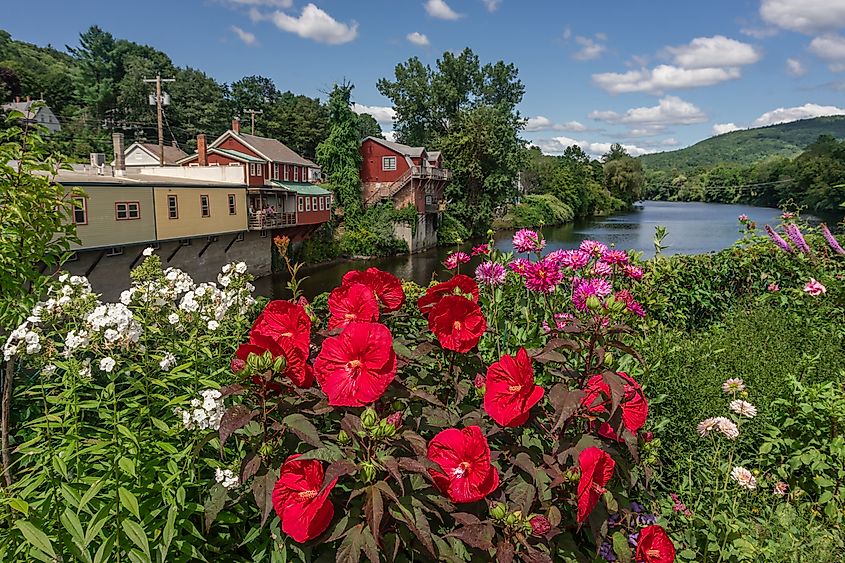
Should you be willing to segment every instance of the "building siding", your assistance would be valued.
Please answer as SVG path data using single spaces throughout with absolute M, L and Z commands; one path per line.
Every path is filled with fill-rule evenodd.
M 392 182 L 400 178 L 409 168 L 404 156 L 380 144 L 368 139 L 363 142 L 360 149 L 362 158 L 361 178 L 363 182 Z M 395 171 L 382 171 L 382 157 L 391 156 L 396 157 L 397 166 Z
M 247 230 L 246 191 L 239 186 L 226 187 L 166 188 L 154 188 L 156 214 L 155 219 L 157 236 L 159 240 L 177 239 L 241 231 Z M 167 199 L 169 195 L 176 195 L 178 204 L 178 219 L 169 219 Z M 200 198 L 203 194 L 209 197 L 210 217 L 202 217 Z M 228 194 L 236 194 L 236 214 L 230 216 L 228 208 Z
M 88 186 L 81 188 L 86 193 L 87 213 L 87 225 L 77 224 L 77 234 L 82 244 L 72 244 L 73 249 L 113 247 L 156 240 L 156 227 L 154 211 L 153 188 L 147 187 L 101 186 Z M 115 202 L 139 202 L 140 219 L 116 220 Z M 66 186 L 67 193 L 71 190 L 71 186 Z

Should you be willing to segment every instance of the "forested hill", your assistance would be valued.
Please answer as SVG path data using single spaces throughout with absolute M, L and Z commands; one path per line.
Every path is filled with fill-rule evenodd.
M 845 139 L 845 116 L 829 116 L 797 121 L 764 127 L 730 132 L 703 140 L 689 147 L 677 150 L 645 155 L 638 157 L 646 171 L 668 171 L 689 172 L 702 167 L 707 168 L 722 164 L 749 165 L 773 156 L 779 156 L 791 158 L 798 155 L 821 135 L 830 135 L 838 139 Z

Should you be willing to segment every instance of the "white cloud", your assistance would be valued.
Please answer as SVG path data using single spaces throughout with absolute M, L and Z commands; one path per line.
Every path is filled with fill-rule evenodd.
M 412 32 L 407 35 L 406 38 L 409 42 L 419 46 L 426 46 L 430 45 L 429 40 L 426 35 L 418 32 Z
M 358 23 L 354 21 L 347 23 L 339 22 L 327 13 L 312 3 L 308 3 L 303 9 L 299 17 L 291 16 L 281 11 L 276 11 L 267 15 L 260 14 L 257 10 L 253 9 L 250 14 L 253 21 L 260 19 L 266 19 L 271 21 L 281 30 L 297 34 L 301 37 L 328 44 L 335 45 L 346 43 L 354 40 L 357 36 Z
M 593 142 L 585 140 L 578 140 L 564 136 L 560 136 L 549 139 L 538 139 L 530 142 L 534 145 L 538 147 L 546 154 L 562 154 L 566 148 L 574 145 L 578 146 L 588 154 L 594 157 L 599 157 L 610 151 L 612 143 L 605 143 Z M 638 156 L 655 152 L 651 149 L 628 144 L 622 144 L 623 148 L 632 156 Z
M 829 69 L 834 72 L 842 72 L 845 68 L 845 38 L 838 35 L 823 35 L 812 40 L 809 46 L 809 50 L 824 60 L 828 62 Z
M 544 116 L 529 117 L 526 124 L 525 131 L 530 132 L 553 130 L 566 131 L 583 131 L 587 129 L 584 125 L 577 121 L 570 121 L 562 124 L 556 123 Z
M 686 125 L 705 121 L 707 117 L 703 111 L 693 104 L 675 96 L 670 95 L 660 99 L 657 106 L 632 108 L 621 114 L 611 111 L 593 111 L 588 116 L 592 119 L 614 123 L 658 126 L 673 125 Z
M 753 122 L 752 126 L 758 127 L 823 116 L 838 115 L 845 115 L 845 108 L 841 108 L 834 106 L 823 106 L 816 104 L 808 103 L 801 106 L 786 108 L 778 108 L 763 114 Z
M 439 19 L 450 20 L 455 20 L 461 18 L 462 14 L 457 13 L 447 4 L 445 0 L 427 0 L 424 6 L 427 13 L 431 16 Z
M 744 27 L 740 29 L 740 33 L 758 39 L 762 39 L 774 36 L 778 33 L 777 28 L 771 27 Z
M 625 132 L 622 136 L 625 138 L 637 138 L 652 137 L 664 134 L 665 132 L 665 126 L 661 125 L 647 125 L 645 126 L 631 129 Z
M 826 31 L 831 31 L 845 26 L 845 3 L 841 0 L 761 0 L 760 14 L 763 20 L 767 22 L 782 28 L 809 34 Z
M 246 7 L 244 6 L 257 7 L 259 6 L 286 9 L 293 7 L 293 0 L 217 0 L 222 4 L 232 7 Z
M 675 146 L 679 145 L 679 141 L 674 138 L 668 138 L 660 141 L 660 145 L 668 147 Z
M 611 94 L 638 92 L 645 92 L 659 94 L 667 90 L 693 88 L 712 85 L 731 80 L 740 78 L 741 74 L 739 68 L 709 68 L 685 69 L 670 65 L 660 65 L 652 69 L 646 69 L 634 70 L 623 73 L 599 73 L 592 76 L 594 83 Z
M 760 53 L 751 45 L 720 35 L 710 37 L 696 37 L 689 44 L 675 47 L 666 47 L 667 52 L 673 55 L 675 64 L 686 69 L 695 69 L 742 66 L 755 63 L 760 60 Z
M 717 123 L 713 125 L 712 129 L 713 135 L 719 135 L 738 130 L 743 129 L 732 122 L 730 123 Z
M 383 131 L 383 135 L 387 141 L 395 141 L 396 139 L 396 135 L 395 131 L 390 130 L 392 131 Z
M 256 36 L 252 33 L 244 30 L 234 25 L 230 27 L 230 28 L 233 33 L 235 33 L 242 42 L 249 46 L 252 46 L 257 44 Z
M 564 40 L 568 40 L 570 39 L 572 35 L 572 31 L 570 26 L 566 26 L 563 33 L 563 38 Z
M 493 12 L 497 10 L 500 5 L 502 1 L 503 0 L 482 0 L 485 6 L 488 11 Z
M 381 106 L 370 106 L 354 103 L 352 105 L 352 109 L 355 113 L 362 114 L 369 114 L 375 118 L 380 124 L 392 124 L 396 114 L 395 110 L 391 107 Z
M 789 58 L 786 61 L 786 66 L 788 74 L 797 77 L 806 74 L 806 69 L 799 59 Z
M 588 37 L 580 36 L 576 36 L 575 41 L 580 47 L 580 50 L 573 54 L 573 58 L 580 61 L 593 60 L 600 57 L 607 49 L 605 45 L 596 41 Z

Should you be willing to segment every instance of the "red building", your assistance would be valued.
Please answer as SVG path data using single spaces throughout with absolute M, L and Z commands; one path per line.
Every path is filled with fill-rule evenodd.
M 242 166 L 245 183 L 248 187 L 248 223 L 250 230 L 261 230 L 285 229 L 284 233 L 292 238 L 303 237 L 319 225 L 330 220 L 332 201 L 331 192 L 315 184 L 320 178 L 319 165 L 301 156 L 278 140 L 242 133 L 239 120 L 234 119 L 231 128 L 208 146 L 204 135 L 197 136 L 197 152 L 179 161 L 181 166 Z
M 451 177 L 450 171 L 444 168 L 440 151 L 428 151 L 423 147 L 414 147 L 373 137 L 366 137 L 359 148 L 362 156 L 361 178 L 363 186 L 363 198 L 366 205 L 371 205 L 380 201 L 391 200 L 398 209 L 412 203 L 420 214 L 440 212 L 443 198 L 443 190 Z

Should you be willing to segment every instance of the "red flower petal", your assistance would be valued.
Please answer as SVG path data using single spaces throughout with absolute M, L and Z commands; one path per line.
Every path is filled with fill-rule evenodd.
M 369 268 L 365 271 L 358 271 L 354 270 L 346 273 L 342 279 L 342 285 L 348 285 L 354 283 L 361 283 L 371 288 L 386 312 L 391 312 L 400 309 L 405 300 L 405 295 L 400 282 L 396 277 L 389 273 L 380 270 L 376 268 Z
M 279 342 L 286 340 L 292 341 L 296 347 L 302 350 L 308 356 L 310 344 L 311 321 L 304 308 L 300 305 L 281 300 L 275 300 L 269 302 L 252 326 L 250 337 L 252 342 L 254 334 L 268 336 Z
M 471 426 L 461 430 L 453 428 L 442 431 L 433 438 L 429 444 L 427 457 L 440 466 L 443 472 L 428 470 L 436 485 L 453 502 L 460 503 L 474 502 L 484 498 L 495 490 L 499 484 L 499 476 L 496 468 L 491 465 L 489 446 L 479 427 Z
M 509 355 L 504 355 L 500 360 L 489 367 L 487 372 L 486 387 L 484 398 L 484 409 L 496 422 L 503 426 L 510 427 L 520 426 L 527 421 L 530 409 L 540 401 L 544 395 L 544 389 L 534 384 L 534 376 L 530 358 L 524 348 L 520 348 L 515 358 Z
M 328 300 L 328 308 L 331 315 L 328 324 L 329 329 L 345 326 L 351 322 L 356 321 L 370 322 L 378 320 L 379 314 L 378 302 L 374 293 L 370 287 L 360 283 L 352 283 L 347 285 L 342 285 L 334 289 L 331 293 Z
M 282 523 L 282 530 L 297 542 L 305 542 L 318 536 L 326 530 L 334 514 L 333 504 L 328 500 L 328 496 L 338 480 L 334 480 L 321 492 L 324 473 L 322 462 L 315 460 L 297 460 L 298 454 L 289 457 L 281 467 L 280 476 L 275 485 L 272 497 L 273 506 Z
M 429 288 L 424 295 L 419 298 L 417 302 L 418 307 L 424 316 L 428 316 L 441 299 L 449 295 L 461 295 L 468 298 L 472 301 L 477 303 L 479 298 L 479 289 L 477 284 L 473 278 L 462 274 L 453 276 L 450 280 L 438 284 Z
M 647 563 L 672 563 L 675 559 L 676 553 L 674 545 L 672 541 L 661 526 L 656 525 L 652 525 L 641 529 L 639 535 L 636 553 L 636 561 Z
M 314 372 L 320 386 L 329 399 L 329 404 L 333 406 L 363 406 L 373 402 L 380 398 L 395 377 L 397 364 L 396 355 L 392 346 L 392 337 L 388 328 L 382 324 L 366 322 L 351 322 L 339 336 L 327 338 L 314 364 Z
M 640 386 L 634 379 L 624 372 L 617 373 L 624 381 L 625 396 L 619 404 L 622 411 L 622 420 L 625 427 L 633 434 L 643 427 L 647 419 L 648 413 L 648 405 L 645 395 Z M 610 398 L 610 387 L 601 374 L 593 376 L 589 379 L 585 388 L 586 395 L 582 401 L 582 406 L 586 407 L 592 414 L 599 414 L 607 412 L 605 404 Z M 623 440 L 608 423 L 602 422 L 598 431 L 600 435 L 617 441 Z
M 579 466 L 581 473 L 577 491 L 578 500 L 577 517 L 577 522 L 581 523 L 586 519 L 595 507 L 604 491 L 604 487 L 609 481 L 613 474 L 615 463 L 609 454 L 596 447 L 589 447 L 582 451 L 579 457 Z
M 476 346 L 487 327 L 485 319 L 478 304 L 462 296 L 449 295 L 442 298 L 432 310 L 428 320 L 430 329 L 435 335 L 443 348 L 463 353 L 467 352 Z
M 297 347 L 292 340 L 284 338 L 278 342 L 270 337 L 255 332 L 251 337 L 251 343 L 241 344 L 236 352 L 236 358 L 246 362 L 250 354 L 262 355 L 269 350 L 273 358 L 284 357 L 286 362 L 284 370 L 281 375 L 290 379 L 293 384 L 302 388 L 310 387 L 313 383 L 313 378 L 307 365 L 305 355 L 301 349 Z M 281 391 L 281 385 L 267 385 L 275 391 Z M 252 380 L 263 385 L 262 379 L 259 377 Z

